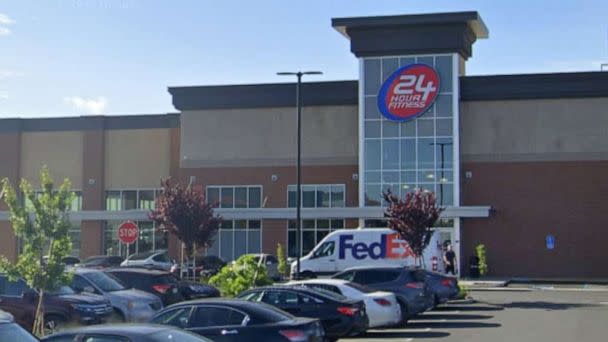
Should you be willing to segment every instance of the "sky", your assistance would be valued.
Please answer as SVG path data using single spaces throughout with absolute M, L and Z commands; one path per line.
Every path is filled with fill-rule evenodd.
M 476 41 L 466 68 L 467 75 L 586 71 L 599 71 L 602 63 L 608 63 L 608 0 L 503 1 L 451 0 L 256 0 L 0 0 L 0 118 L 19 117 L 49 117 L 91 115 L 158 114 L 176 112 L 166 87 L 173 86 L 286 82 L 291 80 L 276 75 L 276 71 L 321 70 L 324 75 L 308 77 L 308 81 L 348 80 L 358 78 L 358 62 L 350 50 L 349 41 L 331 27 L 331 18 L 340 17 L 409 14 L 471 10 L 477 10 L 489 29 L 490 39 Z

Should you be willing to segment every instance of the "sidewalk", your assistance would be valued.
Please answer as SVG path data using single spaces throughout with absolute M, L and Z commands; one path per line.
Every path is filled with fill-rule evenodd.
M 585 279 L 563 278 L 506 278 L 500 279 L 496 278 L 470 279 L 464 278 L 459 280 L 459 284 L 463 286 L 470 291 L 530 291 L 535 290 L 572 291 L 608 291 L 608 279 Z

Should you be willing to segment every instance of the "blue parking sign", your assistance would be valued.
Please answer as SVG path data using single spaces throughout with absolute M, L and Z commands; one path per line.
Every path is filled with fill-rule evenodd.
M 546 238 L 546 245 L 547 249 L 551 250 L 555 248 L 555 237 L 552 235 L 547 235 Z

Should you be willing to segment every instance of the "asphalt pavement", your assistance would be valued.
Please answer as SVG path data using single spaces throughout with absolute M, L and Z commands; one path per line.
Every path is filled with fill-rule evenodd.
M 412 319 L 405 328 L 376 330 L 370 330 L 365 335 L 341 340 L 362 342 L 391 341 L 409 342 L 407 341 L 482 342 L 508 341 L 512 342 L 599 341 L 608 341 L 608 291 L 587 291 L 583 289 L 574 289 L 570 291 L 556 291 L 550 288 L 533 288 L 523 291 L 471 291 L 472 300 L 446 304 Z

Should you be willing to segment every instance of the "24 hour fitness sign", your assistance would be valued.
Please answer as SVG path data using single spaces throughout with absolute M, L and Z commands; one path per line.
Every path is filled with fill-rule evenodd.
M 385 117 L 391 120 L 402 121 L 409 121 L 425 113 L 433 104 L 438 94 L 440 81 L 437 72 L 431 67 L 425 64 L 411 64 L 400 68 L 390 75 L 381 88 L 378 97 L 378 108 Z

